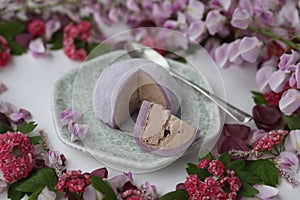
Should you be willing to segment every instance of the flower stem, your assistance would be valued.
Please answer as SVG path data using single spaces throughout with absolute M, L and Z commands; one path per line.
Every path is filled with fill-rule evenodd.
M 295 43 L 290 40 L 286 39 L 271 32 L 265 29 L 259 28 L 260 27 L 249 26 L 248 29 L 249 30 L 259 33 L 272 39 L 278 40 L 284 43 L 290 47 L 298 51 L 299 53 L 300 51 L 300 46 L 296 43 Z

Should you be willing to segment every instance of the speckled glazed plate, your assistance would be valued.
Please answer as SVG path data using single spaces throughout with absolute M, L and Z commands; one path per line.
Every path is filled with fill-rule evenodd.
M 172 163 L 180 157 L 192 151 L 201 147 L 204 137 L 206 142 L 208 138 L 213 138 L 218 135 L 221 125 L 220 117 L 218 107 L 211 102 L 205 97 L 188 86 L 178 81 L 182 93 L 181 114 L 181 118 L 196 127 L 201 131 L 200 137 L 196 139 L 192 145 L 187 150 L 187 151 L 175 156 L 165 157 L 142 151 L 136 144 L 131 132 L 122 131 L 110 128 L 97 119 L 93 111 L 93 93 L 94 85 L 104 68 L 113 62 L 117 62 L 121 60 L 130 59 L 125 51 L 115 51 L 84 62 L 80 68 L 72 71 L 65 75 L 59 80 L 55 84 L 53 96 L 53 104 L 52 106 L 54 122 L 59 139 L 67 145 L 87 153 L 108 166 L 123 171 L 131 171 L 137 173 L 149 172 L 160 169 Z M 85 114 L 81 122 L 89 125 L 89 131 L 87 136 L 81 141 L 71 142 L 70 135 L 66 127 L 61 125 L 60 120 L 60 115 L 62 111 L 69 108 L 72 108 Z M 205 88 L 210 89 L 208 83 L 190 66 L 170 60 L 171 67 L 179 73 Z

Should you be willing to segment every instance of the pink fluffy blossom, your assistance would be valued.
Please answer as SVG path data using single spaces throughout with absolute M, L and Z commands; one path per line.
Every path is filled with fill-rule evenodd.
M 12 183 L 20 179 L 27 177 L 34 167 L 35 163 L 33 152 L 33 146 L 30 142 L 27 136 L 19 132 L 7 132 L 4 134 L 0 134 L 0 169 L 3 173 L 3 177 L 7 182 Z

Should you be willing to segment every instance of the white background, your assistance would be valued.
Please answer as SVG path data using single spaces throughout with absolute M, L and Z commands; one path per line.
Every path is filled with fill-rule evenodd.
M 51 97 L 55 81 L 69 71 L 79 66 L 80 63 L 72 61 L 66 57 L 62 51 L 52 52 L 52 56 L 48 58 L 33 58 L 30 53 L 20 56 L 13 57 L 12 61 L 4 68 L 0 70 L 0 81 L 4 82 L 8 87 L 8 91 L 0 95 L 0 99 L 14 104 L 18 107 L 22 107 L 32 112 L 33 118 L 38 124 L 38 129 L 42 129 L 48 133 L 49 140 L 53 148 L 62 152 L 67 157 L 67 169 L 79 169 L 85 172 L 91 172 L 92 170 L 105 166 L 88 155 L 84 154 L 65 145 L 57 138 L 52 119 L 51 106 Z M 227 100 L 250 114 L 253 104 L 250 91 L 256 90 L 255 81 L 255 76 L 256 68 L 253 66 L 245 66 L 241 67 L 235 67 L 225 70 L 221 70 L 225 85 L 227 96 Z M 185 171 L 186 163 L 191 162 L 197 163 L 197 152 L 194 152 L 181 158 L 171 165 L 165 168 L 155 172 L 142 174 L 134 174 L 134 180 L 139 184 L 148 181 L 152 184 L 156 185 L 160 194 L 174 190 L 177 183 L 185 181 L 186 173 Z M 297 199 L 300 194 L 300 186 L 293 189 L 284 181 L 280 181 L 280 191 L 278 199 Z M 122 173 L 109 168 L 109 176 Z M 6 199 L 6 194 L 2 192 L 0 199 Z M 231 119 L 227 118 L 227 122 L 234 123 Z M 297 179 L 300 180 L 300 175 L 298 174 Z M 253 126 L 253 121 L 248 125 Z

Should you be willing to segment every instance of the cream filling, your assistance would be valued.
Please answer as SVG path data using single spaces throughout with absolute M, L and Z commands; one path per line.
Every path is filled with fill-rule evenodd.
M 151 103 L 151 105 L 148 111 L 143 130 L 141 136 L 141 141 L 148 146 L 155 149 L 172 149 L 177 148 L 183 145 L 189 141 L 193 136 L 197 130 L 192 126 L 183 121 L 176 117 L 177 116 L 172 115 L 170 111 L 165 109 L 161 106 L 156 104 Z

